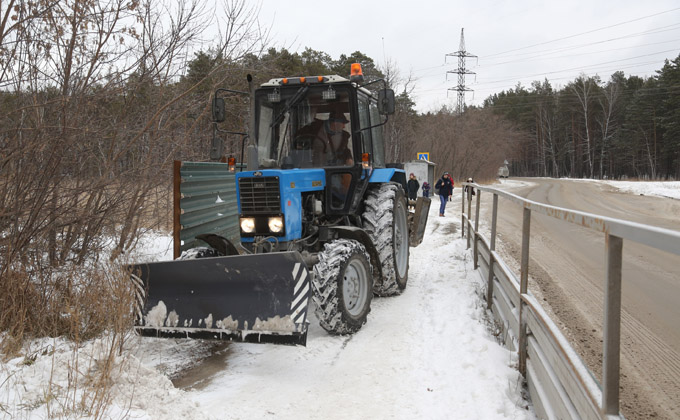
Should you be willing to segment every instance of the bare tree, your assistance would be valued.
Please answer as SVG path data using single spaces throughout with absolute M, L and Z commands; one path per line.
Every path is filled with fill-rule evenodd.
M 407 76 L 402 76 L 395 61 L 385 57 L 385 62 L 383 66 L 379 66 L 379 70 L 385 75 L 385 79 L 386 85 L 394 90 L 397 94 L 397 108 L 394 116 L 390 117 L 385 129 L 385 137 L 386 159 L 390 162 L 401 162 L 409 160 L 409 156 L 415 157 L 415 151 L 413 141 L 415 134 L 416 114 L 414 108 L 415 104 L 411 98 L 411 96 L 416 87 L 417 79 L 411 70 Z
M 599 77 L 587 77 L 581 74 L 570 86 L 571 91 L 577 96 L 580 106 L 580 111 L 584 121 L 587 160 L 589 171 L 589 176 L 592 178 L 594 174 L 594 153 L 595 149 L 594 140 L 590 127 L 591 121 L 591 103 L 594 99 L 597 93 L 599 86 Z
M 25 334 L 73 334 L 79 338 L 105 327 L 87 302 L 103 287 L 87 287 L 99 278 L 101 255 L 113 237 L 114 258 L 134 246 L 141 232 L 166 222 L 171 207 L 167 201 L 172 159 L 197 156 L 196 133 L 208 132 L 207 99 L 193 101 L 192 94 L 207 78 L 216 83 L 228 77 L 235 58 L 261 49 L 264 30 L 257 22 L 257 10 L 241 0 L 224 2 L 230 26 L 228 38 L 216 44 L 223 57 L 201 80 L 189 84 L 179 82 L 188 53 L 198 46 L 201 34 L 212 21 L 200 2 L 150 0 L 134 1 L 57 0 L 14 1 L 0 3 L 0 327 L 19 338 Z M 65 307 L 93 321 L 76 322 L 62 313 Z M 103 304 L 101 293 L 96 298 Z
M 602 112 L 598 118 L 598 124 L 600 128 L 602 139 L 600 150 L 599 169 L 599 177 L 601 180 L 604 176 L 604 168 L 605 154 L 608 149 L 608 143 L 615 133 L 616 129 L 614 122 L 614 116 L 621 92 L 621 85 L 614 74 L 611 81 L 603 90 L 603 97 L 599 99 L 599 102 Z

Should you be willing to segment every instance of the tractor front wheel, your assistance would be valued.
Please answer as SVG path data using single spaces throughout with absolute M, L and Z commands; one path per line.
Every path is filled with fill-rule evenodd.
M 383 280 L 375 283 L 374 292 L 380 296 L 389 296 L 398 294 L 406 287 L 408 275 L 409 249 L 408 212 L 404 192 L 400 185 L 390 183 L 381 185 L 368 190 L 363 216 L 364 228 L 373 241 L 380 256 L 380 261 L 374 263 L 382 265 Z
M 323 328 L 331 334 L 345 334 L 357 332 L 366 321 L 370 308 L 373 292 L 372 271 L 368 255 L 363 245 L 354 240 L 339 239 L 326 244 L 323 251 L 319 255 L 319 262 L 314 266 L 313 299 L 316 305 L 315 312 Z

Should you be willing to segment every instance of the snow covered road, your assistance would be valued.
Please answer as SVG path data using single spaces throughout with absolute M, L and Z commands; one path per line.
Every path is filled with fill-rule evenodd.
M 411 250 L 409 284 L 401 296 L 374 299 L 367 324 L 354 336 L 331 336 L 321 329 L 312 314 L 307 347 L 130 337 L 123 354 L 115 357 L 106 398 L 108 405 L 95 412 L 90 406 L 94 389 L 89 384 L 109 346 L 106 336 L 85 343 L 75 351 L 74 344 L 63 339 L 42 339 L 26 345 L 22 355 L 0 364 L 0 419 L 91 419 L 296 419 L 534 419 L 533 413 L 522 395 L 521 377 L 516 369 L 517 356 L 498 344 L 487 328 L 484 308 L 477 294 L 480 277 L 472 268 L 471 256 L 460 236 L 460 192 L 458 188 L 444 218 L 438 217 L 438 202 L 433 202 L 424 242 Z M 160 236 L 148 240 L 143 252 L 157 260 L 169 259 L 171 238 Z M 177 389 L 168 378 L 183 374 L 175 383 L 184 389 Z
M 393 419 L 521 419 L 534 417 L 521 395 L 521 378 L 515 368 L 516 356 L 499 345 L 489 333 L 484 320 L 484 310 L 476 292 L 479 274 L 472 270 L 471 258 L 459 233 L 459 221 L 455 196 L 446 218 L 437 217 L 438 203 L 433 204 L 424 241 L 418 248 L 412 248 L 408 287 L 401 296 L 374 299 L 367 324 L 354 336 L 329 336 L 312 317 L 306 348 L 268 345 L 232 344 L 223 354 L 223 370 L 217 371 L 196 389 L 187 391 L 187 396 L 204 412 L 217 418 L 240 419 L 270 418 L 283 419 L 320 418 L 329 419 L 368 418 Z

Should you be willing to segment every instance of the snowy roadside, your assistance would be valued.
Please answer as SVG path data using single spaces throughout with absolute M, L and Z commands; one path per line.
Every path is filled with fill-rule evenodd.
M 602 185 L 607 185 L 625 193 L 629 193 L 639 195 L 644 195 L 655 196 L 674 199 L 680 199 L 680 181 L 624 181 L 602 180 L 571 178 L 561 178 L 561 180 L 577 182 L 583 182 L 598 183 Z M 532 178 L 526 178 L 521 180 L 517 179 L 499 179 L 497 184 L 494 186 L 505 189 L 512 189 L 526 187 L 535 184 L 528 180 Z
M 374 299 L 368 323 L 354 336 L 328 336 L 312 316 L 307 347 L 296 347 L 234 343 L 223 346 L 215 354 L 213 342 L 129 337 L 124 354 L 116 358 L 110 391 L 110 405 L 102 418 L 168 419 L 172 418 L 201 419 L 211 418 L 244 419 L 262 418 L 291 419 L 312 418 L 343 419 L 347 418 L 440 419 L 458 418 L 533 419 L 533 414 L 522 396 L 521 378 L 516 369 L 516 356 L 498 344 L 488 330 L 485 311 L 478 295 L 480 276 L 473 270 L 470 255 L 460 237 L 459 194 L 458 188 L 444 218 L 438 218 L 438 199 L 433 200 L 425 240 L 419 247 L 411 249 L 409 285 L 400 297 Z M 107 350 L 107 337 L 87 342 L 77 353 L 63 339 L 35 342 L 25 348 L 25 355 L 0 364 L 0 418 L 72 418 L 67 404 L 71 401 L 88 401 L 88 378 L 96 369 L 101 352 Z M 146 243 L 147 254 L 162 255 L 154 259 L 169 259 L 169 238 L 159 234 Z M 168 378 L 175 376 L 182 371 L 196 382 L 186 391 L 175 388 Z M 217 360 L 212 371 L 191 368 L 211 353 Z M 68 377 L 77 359 L 79 378 Z M 70 391 L 74 394 L 60 402 L 59 391 Z
M 680 181 L 623 181 L 601 180 L 577 179 L 571 179 L 569 180 L 580 182 L 595 182 L 611 186 L 623 192 L 639 195 L 648 195 L 676 199 L 680 199 Z
M 424 243 L 411 250 L 409 285 L 399 297 L 374 299 L 367 324 L 356 335 L 340 337 L 327 335 L 312 318 L 307 347 L 300 348 L 266 345 L 232 344 L 224 358 L 225 369 L 213 374 L 188 393 L 190 399 L 215 416 L 236 419 L 268 418 L 285 419 L 315 418 L 338 419 L 354 418 L 429 419 L 532 419 L 533 414 L 521 396 L 521 377 L 515 368 L 516 356 L 499 345 L 487 330 L 485 311 L 477 294 L 480 278 L 472 269 L 471 258 L 459 236 L 458 206 L 455 200 L 448 204 L 447 218 L 438 218 L 438 200 L 433 202 Z

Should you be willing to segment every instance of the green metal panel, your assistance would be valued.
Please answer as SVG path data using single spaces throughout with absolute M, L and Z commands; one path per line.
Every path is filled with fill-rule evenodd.
M 226 163 L 210 162 L 175 162 L 174 181 L 174 251 L 175 259 L 185 250 L 199 246 L 207 246 L 202 241 L 194 239 L 197 234 L 210 233 L 223 236 L 237 244 L 240 240 L 238 222 L 238 211 L 235 178 L 235 173 L 230 172 Z

